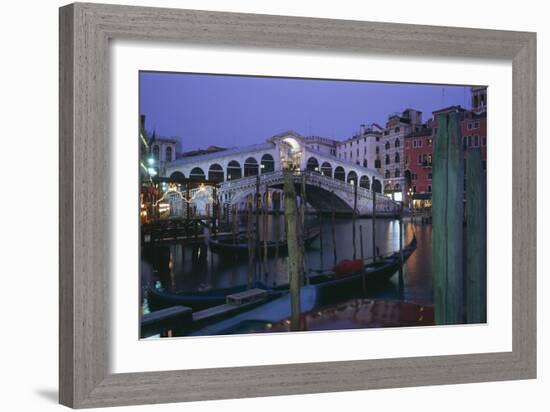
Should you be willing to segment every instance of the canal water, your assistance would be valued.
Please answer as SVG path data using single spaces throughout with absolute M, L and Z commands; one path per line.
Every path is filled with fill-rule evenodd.
M 146 245 L 143 249 L 141 265 L 141 283 L 143 292 L 151 283 L 173 292 L 194 292 L 200 290 L 223 288 L 246 284 L 248 275 L 248 260 L 231 256 L 222 256 L 211 252 L 206 244 L 199 246 L 185 245 L 179 241 L 157 245 Z M 432 304 L 432 260 L 431 225 L 404 223 L 404 245 L 408 244 L 415 233 L 417 240 L 417 248 L 404 265 L 404 294 L 403 299 L 424 304 Z M 309 269 L 330 270 L 334 265 L 334 244 L 338 261 L 353 258 L 353 224 L 351 219 L 336 218 L 334 229 L 334 243 L 330 218 L 324 218 L 320 226 L 318 221 L 309 223 L 321 228 L 322 236 L 316 238 L 306 250 L 306 264 Z M 378 219 L 376 223 L 376 244 L 380 256 L 399 250 L 399 224 L 397 220 L 389 219 Z M 268 285 L 288 283 L 287 256 L 268 258 L 267 273 L 258 274 L 257 279 Z M 356 223 L 356 257 L 360 259 L 360 225 L 363 233 L 363 249 L 365 258 L 372 256 L 372 220 L 367 218 L 357 218 Z M 367 291 L 367 298 L 400 299 L 397 282 L 398 276 L 393 276 L 389 282 Z M 268 238 L 272 239 L 284 237 L 284 222 L 282 217 L 269 216 L 268 227 Z M 148 312 L 146 299 L 143 300 L 143 311 Z

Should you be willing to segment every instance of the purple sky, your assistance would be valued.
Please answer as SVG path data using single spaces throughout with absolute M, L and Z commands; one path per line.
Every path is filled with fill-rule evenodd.
M 361 124 L 376 122 L 383 126 L 389 114 L 410 107 L 423 111 L 423 121 L 431 117 L 432 111 L 451 105 L 459 105 L 470 108 L 469 87 L 429 85 L 298 79 L 146 72 L 140 72 L 140 113 L 146 115 L 146 128 L 160 136 L 175 136 L 180 138 L 183 151 L 205 148 L 210 145 L 229 147 L 263 142 L 269 137 L 287 130 L 293 130 L 304 135 L 318 135 L 343 140 L 355 133 Z

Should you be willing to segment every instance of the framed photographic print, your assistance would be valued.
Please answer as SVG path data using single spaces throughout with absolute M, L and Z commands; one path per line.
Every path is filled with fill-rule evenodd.
M 60 402 L 76 408 L 533 378 L 536 374 L 535 228 L 536 36 L 531 33 L 75 3 L 60 10 Z

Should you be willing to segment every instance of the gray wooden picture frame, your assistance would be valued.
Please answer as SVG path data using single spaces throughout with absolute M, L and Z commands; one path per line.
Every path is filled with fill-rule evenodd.
M 59 313 L 60 403 L 75 408 L 281 395 L 536 378 L 536 33 L 306 18 L 77 3 L 60 8 L 60 307 Z M 513 350 L 509 352 L 244 367 L 115 374 L 109 373 L 109 217 L 108 210 L 109 176 L 109 43 L 110 39 L 129 39 L 182 42 L 203 45 L 225 45 L 302 50 L 466 58 L 491 58 L 511 61 L 513 66 L 513 289 Z

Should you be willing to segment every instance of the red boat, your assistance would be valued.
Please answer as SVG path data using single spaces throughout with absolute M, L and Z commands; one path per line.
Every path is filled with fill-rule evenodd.
M 361 259 L 357 259 L 353 260 L 346 259 L 337 263 L 333 270 L 337 277 L 343 277 L 351 275 L 361 271 L 362 267 L 362 263 Z

